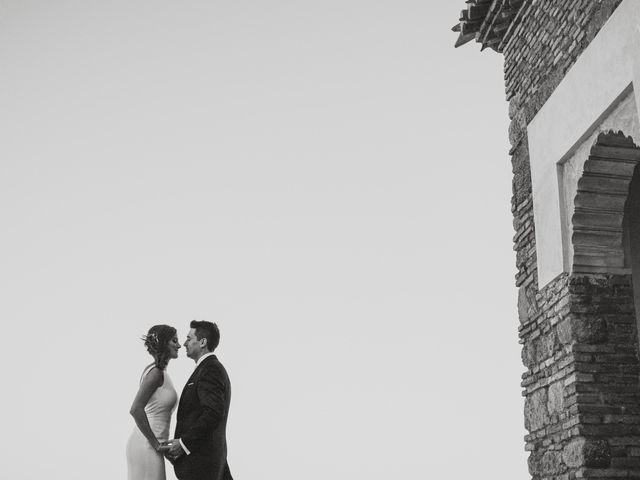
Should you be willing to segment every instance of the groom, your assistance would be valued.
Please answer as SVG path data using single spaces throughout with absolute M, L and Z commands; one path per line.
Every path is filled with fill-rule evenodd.
M 187 356 L 196 362 L 196 367 L 183 390 L 180 399 L 177 414 L 177 422 L 174 439 L 168 441 L 161 449 L 173 465 L 178 480 L 233 480 L 226 459 L 227 451 L 225 431 L 230 402 L 231 388 L 226 371 L 213 352 L 219 343 L 220 334 L 216 323 L 193 320 L 190 325 L 190 331 L 184 344 Z

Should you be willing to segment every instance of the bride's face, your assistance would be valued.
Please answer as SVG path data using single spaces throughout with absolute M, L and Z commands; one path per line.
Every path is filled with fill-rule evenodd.
M 180 343 L 179 343 L 177 335 L 171 339 L 167 346 L 170 354 L 170 358 L 174 358 L 172 359 L 178 358 L 178 351 L 181 347 Z

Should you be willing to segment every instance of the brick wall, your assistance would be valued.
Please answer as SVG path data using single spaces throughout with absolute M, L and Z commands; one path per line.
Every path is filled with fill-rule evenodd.
M 525 128 L 622 0 L 528 0 L 522 8 L 503 44 L 505 59 L 505 83 L 511 121 L 509 136 L 512 145 L 514 238 L 517 268 L 516 284 L 519 289 L 518 309 L 523 362 L 527 370 L 522 379 L 525 401 L 526 449 L 530 452 L 529 469 L 534 479 L 613 478 L 640 478 L 640 393 L 635 313 L 630 275 L 563 274 L 541 290 L 537 286 L 535 239 L 529 160 Z
M 505 85 L 507 98 L 511 103 L 510 112 L 514 123 L 509 134 L 513 144 L 522 139 L 526 126 L 548 98 L 581 53 L 586 48 L 609 17 L 622 0 L 529 0 L 523 7 L 503 47 L 505 62 Z

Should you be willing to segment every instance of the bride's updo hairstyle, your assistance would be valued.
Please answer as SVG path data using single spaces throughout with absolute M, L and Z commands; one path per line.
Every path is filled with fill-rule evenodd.
M 142 339 L 147 350 L 155 359 L 155 364 L 159 369 L 164 370 L 169 362 L 170 356 L 168 345 L 177 332 L 175 328 L 168 325 L 154 325 L 149 330 L 147 334 L 142 337 Z

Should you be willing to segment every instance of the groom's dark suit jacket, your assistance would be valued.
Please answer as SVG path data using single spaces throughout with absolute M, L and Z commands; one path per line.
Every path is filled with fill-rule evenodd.
M 231 395 L 231 388 L 227 372 L 214 354 L 203 360 L 196 368 L 182 391 L 177 412 L 177 422 L 174 438 L 180 438 L 191 454 L 183 455 L 174 462 L 174 467 L 177 478 L 181 480 L 232 480 L 227 462 L 226 427 Z

